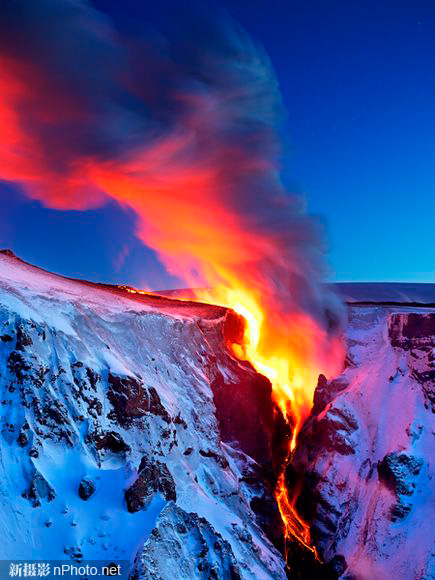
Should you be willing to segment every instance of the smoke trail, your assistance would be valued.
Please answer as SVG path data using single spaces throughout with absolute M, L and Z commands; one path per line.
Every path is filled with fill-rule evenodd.
M 15 0 L 0 4 L 0 120 L 3 132 L 0 148 L 0 178 L 21 183 L 28 195 L 51 207 L 83 209 L 103 204 L 108 197 L 134 209 L 138 217 L 137 236 L 154 249 L 171 272 L 183 276 L 189 284 L 203 284 L 248 290 L 256 304 L 261 304 L 270 328 L 262 334 L 263 350 L 273 357 L 277 342 L 324 370 L 331 352 L 330 334 L 340 316 L 334 298 L 321 287 L 325 273 L 324 240 L 318 225 L 305 213 L 300 198 L 287 194 L 279 177 L 280 142 L 277 129 L 284 116 L 278 84 L 266 54 L 226 15 L 204 3 L 178 14 L 174 3 L 170 25 L 166 23 L 163 31 L 150 25 L 143 34 L 126 34 L 104 15 L 82 0 Z

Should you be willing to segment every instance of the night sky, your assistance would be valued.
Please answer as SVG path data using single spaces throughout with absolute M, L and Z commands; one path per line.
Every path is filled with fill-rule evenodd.
M 435 146 L 435 5 L 433 0 L 384 1 L 276 0 L 229 0 L 221 3 L 252 37 L 264 46 L 277 73 L 289 118 L 283 132 L 286 148 L 283 171 L 289 190 L 305 193 L 310 213 L 319 215 L 326 227 L 330 245 L 331 278 L 338 281 L 412 281 L 435 282 L 433 232 L 435 168 L 434 158 Z M 119 206 L 113 201 L 98 209 L 89 211 L 60 211 L 43 207 L 40 202 L 30 200 L 13 185 L 0 184 L 0 243 L 24 259 L 55 272 L 97 281 L 161 288 L 180 285 L 179 281 L 168 276 L 152 252 L 134 237 L 134 213 Z M 119 3 L 100 0 L 94 5 L 121 22 L 146 20 L 147 2 L 124 1 L 120 12 Z

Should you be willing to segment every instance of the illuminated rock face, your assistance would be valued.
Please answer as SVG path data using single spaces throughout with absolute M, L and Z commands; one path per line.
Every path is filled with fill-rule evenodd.
M 273 494 L 274 456 L 279 456 L 279 440 L 270 384 L 247 364 L 236 360 L 225 345 L 238 339 L 241 322 L 225 309 L 149 296 L 131 295 L 122 290 L 68 280 L 42 271 L 5 254 L 0 254 L 0 369 L 1 407 L 0 525 L 2 532 L 1 559 L 129 560 L 140 578 L 285 578 L 284 561 L 261 527 L 281 531 Z
M 321 377 L 316 393 L 313 414 L 302 432 L 292 468 L 288 475 L 291 480 L 300 478 L 304 483 L 297 505 L 312 523 L 313 536 L 321 554 L 336 577 L 385 580 L 429 579 L 435 577 L 435 552 L 433 526 L 435 515 L 435 447 L 434 382 L 435 310 L 416 306 L 354 306 L 350 308 L 347 336 L 349 352 L 347 367 L 342 376 L 329 383 Z

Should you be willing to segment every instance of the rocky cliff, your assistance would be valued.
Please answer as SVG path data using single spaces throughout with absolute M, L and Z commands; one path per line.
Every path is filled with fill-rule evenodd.
M 283 422 L 271 399 L 271 385 L 249 365 L 235 359 L 226 345 L 241 339 L 244 321 L 226 309 L 150 296 L 129 294 L 125 290 L 89 284 L 52 275 L 4 253 L 0 255 L 0 377 L 1 399 L 0 528 L 1 532 L 0 559 L 129 560 L 135 578 L 172 578 L 176 569 L 178 578 L 286 578 L 283 558 L 263 530 L 281 534 L 280 521 L 273 495 L 275 461 L 279 461 Z
M 300 491 L 296 505 L 311 523 L 313 538 L 332 575 L 349 579 L 375 580 L 426 580 L 435 578 L 435 535 L 434 531 L 435 499 L 435 366 L 435 311 L 423 306 L 391 305 L 382 306 L 354 304 L 349 309 L 349 323 L 347 332 L 348 352 L 347 366 L 342 376 L 329 382 L 321 376 L 315 393 L 313 411 L 301 435 L 293 463 L 287 473 L 289 484 Z

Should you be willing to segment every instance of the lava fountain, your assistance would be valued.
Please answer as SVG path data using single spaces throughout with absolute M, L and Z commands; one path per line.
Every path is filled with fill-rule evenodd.
M 337 299 L 324 287 L 326 246 L 319 224 L 307 215 L 303 196 L 289 194 L 280 177 L 281 144 L 279 127 L 285 115 L 277 80 L 267 55 L 227 14 L 204 2 L 182 3 L 166 0 L 165 18 L 140 26 L 140 17 L 131 32 L 124 20 L 121 26 L 84 0 L 20 0 L 0 3 L 0 65 L 3 73 L 0 88 L 0 121 L 3 129 L 0 147 L 0 178 L 18 184 L 29 196 L 52 208 L 82 210 L 99 207 L 110 199 L 135 214 L 135 235 L 156 252 L 168 271 L 182 277 L 188 286 L 213 288 L 208 292 L 199 292 L 197 298 L 233 308 L 248 321 L 244 346 L 234 348 L 237 357 L 249 360 L 259 372 L 271 379 L 274 398 L 292 428 L 289 461 L 302 423 L 309 414 L 318 374 L 335 375 L 340 369 L 343 353 L 338 334 L 340 311 Z M 306 546 L 310 545 L 308 530 L 296 514 L 287 493 L 282 472 L 276 494 L 287 534 L 295 536 Z

